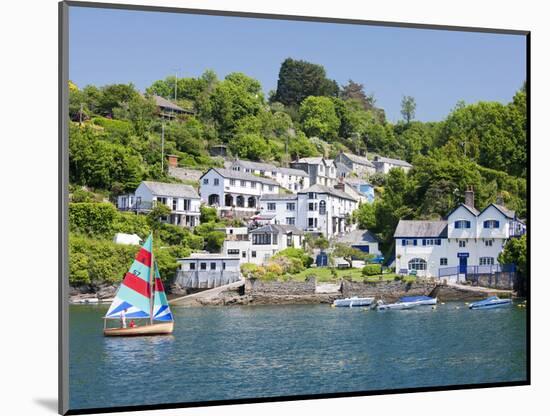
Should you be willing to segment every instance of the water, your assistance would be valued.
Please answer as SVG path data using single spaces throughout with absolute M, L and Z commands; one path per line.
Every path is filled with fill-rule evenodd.
M 174 308 L 176 323 L 174 336 L 130 338 L 105 338 L 102 334 L 102 318 L 107 306 L 70 306 L 70 405 L 73 409 L 309 394 L 314 394 L 526 380 L 526 310 L 516 306 L 492 310 L 470 311 L 463 303 L 448 303 L 433 310 L 429 307 L 419 309 L 381 312 L 344 308 L 331 308 L 326 305 L 254 306 L 215 308 Z

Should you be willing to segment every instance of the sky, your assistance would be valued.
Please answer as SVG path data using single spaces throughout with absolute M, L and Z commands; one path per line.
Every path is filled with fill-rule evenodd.
M 460 100 L 470 103 L 481 101 L 509 102 L 526 78 L 526 41 L 524 35 L 494 34 L 311 22 L 304 22 L 170 13 L 69 7 L 69 78 L 80 87 L 90 84 L 98 86 L 114 83 L 132 83 L 142 91 L 156 80 L 178 73 L 178 77 L 198 77 L 207 69 L 213 69 L 221 79 L 231 72 L 242 72 L 260 81 L 266 94 L 276 88 L 280 64 L 288 57 L 323 65 L 328 77 L 343 85 L 350 79 L 364 85 L 366 92 L 375 94 L 377 106 L 385 109 L 387 118 L 394 122 L 400 119 L 401 98 L 406 95 L 414 97 L 417 103 L 416 119 L 422 121 L 442 121 Z

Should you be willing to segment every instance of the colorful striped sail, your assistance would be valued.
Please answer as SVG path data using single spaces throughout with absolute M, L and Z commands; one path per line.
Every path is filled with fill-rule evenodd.
M 106 315 L 106 318 L 119 318 L 124 309 L 127 318 L 146 318 L 150 317 L 150 300 L 151 296 L 149 279 L 152 256 L 152 235 L 150 235 L 137 253 L 134 261 L 126 274 L 116 295 Z
M 173 319 L 171 312 L 160 276 L 159 270 L 156 262 L 154 262 L 155 275 L 154 298 L 154 304 L 153 319 L 160 321 L 172 321 Z

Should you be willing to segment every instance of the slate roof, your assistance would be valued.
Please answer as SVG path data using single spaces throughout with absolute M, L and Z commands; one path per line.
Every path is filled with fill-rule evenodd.
M 342 153 L 342 154 L 355 164 L 359 164 L 371 167 L 374 167 L 374 164 L 369 160 L 365 157 L 357 155 L 350 153 Z
M 289 168 L 283 167 L 279 167 L 281 168 L 277 168 L 277 171 L 282 173 L 290 175 L 307 177 L 308 175 L 306 172 L 300 169 Z
M 157 106 L 183 112 L 183 111 L 186 111 L 174 103 L 168 100 L 163 97 L 156 95 L 152 95 L 153 99 L 154 99 Z
M 409 163 L 405 161 L 398 159 L 389 158 L 380 156 L 377 156 L 374 161 L 374 163 L 379 162 L 383 163 L 387 163 L 398 166 L 408 167 L 412 167 L 413 166 Z
M 297 198 L 297 194 L 263 194 L 260 198 L 261 201 L 284 200 L 296 200 Z
M 143 183 L 154 195 L 176 197 L 182 197 L 199 199 L 200 198 L 196 190 L 192 186 L 183 184 L 168 183 L 148 181 L 144 181 Z
M 413 220 L 400 220 L 394 233 L 394 238 L 407 237 L 432 237 L 447 238 L 447 221 L 435 221 Z
M 477 217 L 480 213 L 476 208 L 472 207 L 469 206 L 463 203 L 461 203 L 456 207 L 453 210 L 447 214 L 446 218 L 447 218 L 458 209 L 461 207 L 463 207 L 475 216 Z
M 278 169 L 275 165 L 266 163 L 250 161 L 246 160 L 240 160 L 240 159 L 233 162 L 233 165 L 238 165 L 245 168 L 253 170 L 270 171 L 275 171 Z
M 258 176 L 248 173 L 237 171 L 231 169 L 217 168 L 210 168 L 206 173 L 201 176 L 201 179 L 205 175 L 212 170 L 215 171 L 223 177 L 225 178 L 252 181 L 258 182 L 270 185 L 280 186 L 278 182 L 272 179 Z
M 323 161 L 323 157 L 307 157 L 303 158 L 301 158 L 297 161 L 300 163 L 315 164 L 321 164 Z
M 377 237 L 369 231 L 365 230 L 358 229 L 347 233 L 342 236 L 338 238 L 338 242 L 343 243 L 352 244 L 356 244 L 358 245 L 362 243 L 376 243 L 379 241 Z
M 495 204 L 490 204 L 489 206 L 485 208 L 482 212 L 484 211 L 492 205 L 493 206 L 498 210 L 505 216 L 508 218 L 513 219 L 515 219 L 516 215 L 515 216 L 515 211 L 507 209 L 507 208 L 501 205 Z
M 299 192 L 299 194 L 305 194 L 311 192 L 328 194 L 339 198 L 351 200 L 357 202 L 357 199 L 348 194 L 347 193 L 337 189 L 322 185 L 318 184 L 315 184 L 310 187 L 306 189 Z
M 291 233 L 297 235 L 302 235 L 305 233 L 301 230 L 300 230 L 293 225 L 271 224 L 263 226 L 250 231 L 250 234 L 263 233 L 282 234 L 286 234 Z

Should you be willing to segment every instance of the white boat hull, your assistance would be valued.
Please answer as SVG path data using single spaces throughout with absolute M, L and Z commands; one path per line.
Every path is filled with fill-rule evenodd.
M 502 301 L 483 305 L 470 305 L 470 309 L 474 310 L 489 309 L 493 309 L 497 308 L 506 307 L 512 305 L 512 301 L 510 300 L 505 300 L 507 301 L 500 300 Z
M 353 298 L 337 299 L 333 302 L 333 306 L 338 307 L 364 307 L 369 306 L 373 303 L 374 299 L 375 298 L 360 298 L 356 297 L 358 298 Z

